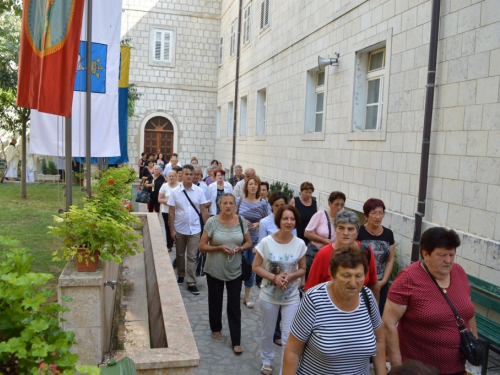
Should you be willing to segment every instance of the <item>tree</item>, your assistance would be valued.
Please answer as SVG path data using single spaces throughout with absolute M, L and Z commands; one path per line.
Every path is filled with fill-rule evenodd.
M 22 12 L 21 5 L 21 0 L 2 0 L 2 2 L 0 2 L 0 16 L 1 16 L 5 13 L 14 13 L 17 15 L 21 15 L 21 10 Z
M 21 192 L 21 198 L 26 198 L 26 130 L 30 115 L 30 110 L 25 108 L 17 107 L 16 103 L 17 93 L 18 64 L 19 54 L 21 22 L 20 13 L 15 12 L 20 2 L 17 0 L 7 0 L 5 5 L 5 0 L 0 7 L 0 116 L 0 128 L 13 133 L 21 133 L 23 146 L 22 151 Z M 4 12 L 6 4 L 11 6 L 8 12 Z

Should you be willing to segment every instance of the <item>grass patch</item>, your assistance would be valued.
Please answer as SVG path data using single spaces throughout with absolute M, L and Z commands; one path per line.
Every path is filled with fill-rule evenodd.
M 65 200 L 63 184 L 27 184 L 27 199 L 20 199 L 20 184 L 6 183 L 0 185 L 0 206 L 2 210 L 0 217 L 0 235 L 18 240 L 21 247 L 27 247 L 34 259 L 33 264 L 33 272 L 51 273 L 54 277 L 47 286 L 57 294 L 56 290 L 59 276 L 66 262 L 53 262 L 51 253 L 62 244 L 62 239 L 47 234 L 47 226 L 54 224 L 52 215 L 58 215 L 58 209 L 65 209 Z M 85 194 L 79 185 L 73 185 L 73 204 L 77 205 L 85 199 Z

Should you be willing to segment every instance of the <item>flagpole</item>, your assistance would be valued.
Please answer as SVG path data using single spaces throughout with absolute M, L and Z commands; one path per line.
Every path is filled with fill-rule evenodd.
M 86 168 L 87 197 L 91 197 L 91 77 L 92 55 L 92 0 L 87 0 L 87 38 L 86 79 Z
M 66 117 L 65 120 L 65 182 L 66 204 L 66 212 L 68 212 L 72 204 L 72 117 Z

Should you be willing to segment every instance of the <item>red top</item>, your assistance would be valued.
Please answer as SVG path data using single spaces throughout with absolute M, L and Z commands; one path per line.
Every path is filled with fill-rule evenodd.
M 400 348 L 403 361 L 414 359 L 437 368 L 439 374 L 451 374 L 465 371 L 465 363 L 461 360 L 460 348 L 460 336 L 452 310 L 431 278 L 422 267 L 419 262 L 415 262 L 399 273 L 389 290 L 388 299 L 396 304 L 407 306 L 407 310 L 399 322 L 398 329 Z M 447 289 L 447 294 L 459 315 L 470 329 L 469 321 L 474 317 L 475 309 L 470 299 L 471 291 L 466 274 L 460 265 L 454 263 L 450 275 L 450 285 Z
M 330 267 L 330 259 L 333 252 L 334 251 L 333 244 L 326 245 L 318 251 L 311 266 L 309 274 L 304 288 L 307 290 L 321 283 L 326 282 L 331 280 L 329 271 Z M 375 259 L 373 252 L 370 246 L 371 253 L 368 271 L 366 276 L 364 285 L 372 284 L 378 281 Z M 361 247 L 360 241 L 356 241 L 359 247 Z

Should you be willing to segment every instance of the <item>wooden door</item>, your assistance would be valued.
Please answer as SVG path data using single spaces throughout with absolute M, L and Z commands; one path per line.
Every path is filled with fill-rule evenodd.
M 158 116 L 149 120 L 145 127 L 144 146 L 144 151 L 148 154 L 157 154 L 160 150 L 164 155 L 164 159 L 168 161 L 171 157 L 173 152 L 173 140 L 174 134 L 173 127 L 169 120 L 163 117 Z

